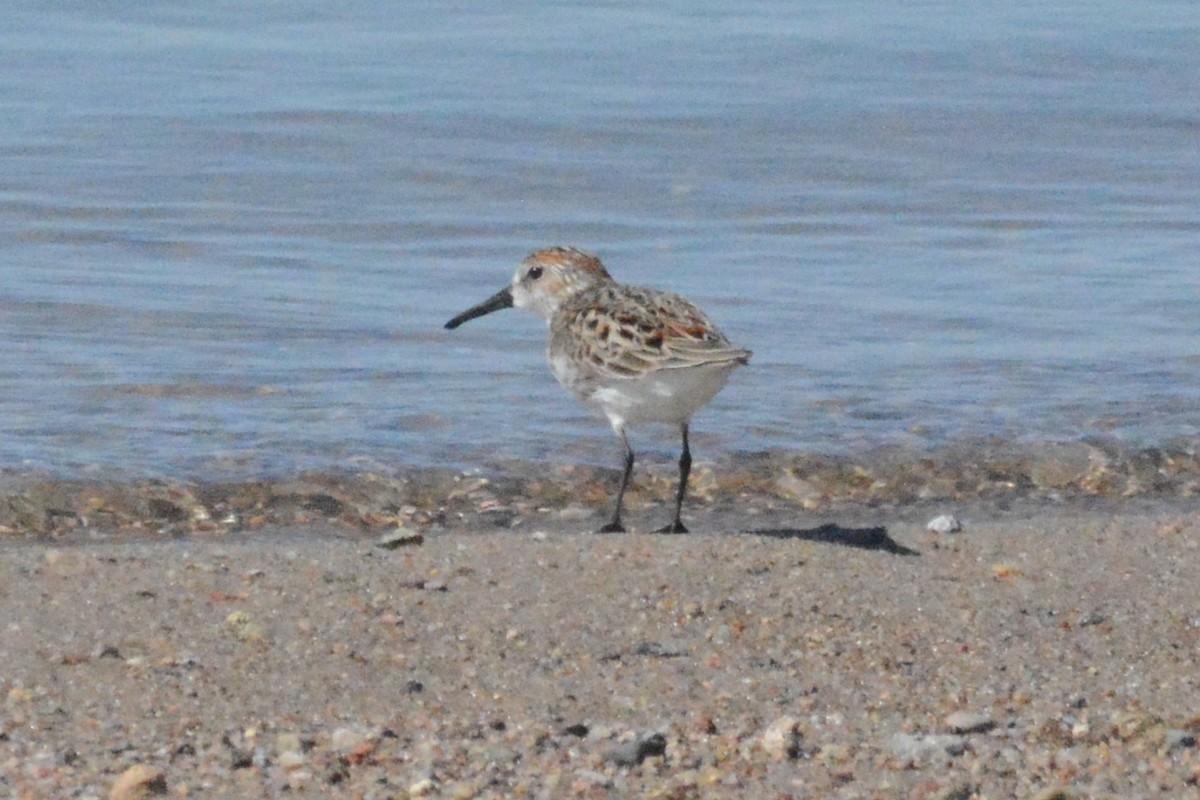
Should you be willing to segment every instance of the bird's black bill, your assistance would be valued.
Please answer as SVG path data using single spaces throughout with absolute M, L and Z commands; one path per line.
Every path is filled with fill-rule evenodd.
M 513 298 L 511 288 L 507 287 L 487 300 L 457 315 L 445 324 L 445 329 L 453 329 L 468 321 L 495 311 L 513 306 Z

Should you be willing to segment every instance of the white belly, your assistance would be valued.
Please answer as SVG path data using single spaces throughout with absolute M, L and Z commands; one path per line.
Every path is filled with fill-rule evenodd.
M 735 362 L 656 370 L 641 376 L 600 380 L 583 376 L 567 358 L 552 356 L 550 360 L 552 370 L 557 380 L 588 405 L 605 414 L 615 426 L 630 423 L 651 422 L 681 424 L 690 420 L 697 410 L 709 402 L 725 385 L 731 372 L 739 365 Z

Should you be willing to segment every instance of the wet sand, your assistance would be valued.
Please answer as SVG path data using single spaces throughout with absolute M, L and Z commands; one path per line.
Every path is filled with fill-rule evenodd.
M 619 473 L 613 469 L 570 463 L 504 460 L 467 471 L 407 468 L 349 471 L 325 471 L 228 481 L 163 479 L 120 481 L 0 470 L 0 537 L 62 537 L 98 531 L 151 536 L 233 533 L 328 522 L 358 530 L 377 531 L 401 525 L 437 532 L 506 529 L 518 524 L 555 525 L 587 520 L 608 513 Z M 997 439 L 959 442 L 939 449 L 883 448 L 850 457 L 777 451 L 731 454 L 717 461 L 699 460 L 693 466 L 687 501 L 689 513 L 754 515 L 765 514 L 846 516 L 863 507 L 891 515 L 946 503 L 1002 510 L 1021 504 L 1141 500 L 1187 503 L 1200 497 L 1200 452 L 1194 439 L 1182 439 L 1155 447 L 1135 448 L 1115 440 L 1019 443 Z M 659 507 L 674 493 L 677 477 L 674 456 L 650 453 L 639 459 L 625 504 L 633 512 Z
M 134 535 L 78 527 L 66 535 L 11 536 L 1 543 L 0 592 L 6 613 L 0 640 L 0 795 L 23 797 L 358 797 L 1200 797 L 1200 672 L 1200 511 L 1194 501 L 936 502 L 881 508 L 859 505 L 815 510 L 763 503 L 733 511 L 717 499 L 692 505 L 691 536 L 589 535 L 595 509 L 560 503 L 538 514 L 504 503 L 503 528 L 487 512 L 449 526 L 407 517 L 415 536 L 392 550 L 377 546 L 388 522 L 374 528 L 331 522 Z M 941 511 L 963 519 L 963 532 L 931 535 L 924 523 Z M 633 524 L 651 528 L 665 507 L 648 503 L 629 512 Z

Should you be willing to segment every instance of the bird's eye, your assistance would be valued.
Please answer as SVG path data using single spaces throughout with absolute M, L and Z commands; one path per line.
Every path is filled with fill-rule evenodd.
M 534 266 L 530 268 L 526 276 L 531 280 L 538 280 L 543 274 L 543 268 L 540 266 Z

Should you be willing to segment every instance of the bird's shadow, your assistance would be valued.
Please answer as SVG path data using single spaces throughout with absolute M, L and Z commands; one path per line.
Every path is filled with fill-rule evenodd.
M 743 534 L 769 538 L 790 539 L 819 542 L 908 556 L 920 555 L 919 551 L 904 546 L 892 539 L 884 526 L 857 528 L 846 527 L 833 523 L 828 523 L 814 528 L 775 528 L 742 530 Z

